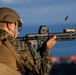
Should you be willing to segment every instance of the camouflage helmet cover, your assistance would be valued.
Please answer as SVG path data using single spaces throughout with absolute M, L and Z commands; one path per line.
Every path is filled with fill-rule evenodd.
M 10 8 L 5 7 L 1 7 L 3 8 L 0 8 L 0 22 L 10 22 L 15 23 L 17 20 L 19 24 L 22 25 L 23 21 L 22 23 L 22 20 L 19 15 L 16 11 Z

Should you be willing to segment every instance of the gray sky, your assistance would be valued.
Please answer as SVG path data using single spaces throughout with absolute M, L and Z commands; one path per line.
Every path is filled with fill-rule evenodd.
M 65 24 L 65 21 L 64 20 L 67 15 L 68 17 L 68 18 L 66 22 L 67 24 L 72 23 L 72 24 L 75 23 L 76 25 L 76 0 L 0 0 L 0 7 L 10 7 L 16 10 L 17 11 L 18 11 L 24 22 L 24 24 L 28 25 L 32 25 L 41 24 L 39 25 L 44 24 L 51 24 L 49 25 L 56 24 Z

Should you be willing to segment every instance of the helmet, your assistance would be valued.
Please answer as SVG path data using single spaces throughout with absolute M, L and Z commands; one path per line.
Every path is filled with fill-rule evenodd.
M 10 8 L 5 7 L 1 7 L 3 8 L 0 8 L 0 22 L 8 22 L 15 23 L 17 20 L 19 27 L 21 27 L 23 23 L 18 13 L 14 10 Z

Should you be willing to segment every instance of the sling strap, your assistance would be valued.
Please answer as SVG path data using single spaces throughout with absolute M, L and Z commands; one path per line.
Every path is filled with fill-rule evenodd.
M 23 65 L 22 64 L 20 60 L 20 56 L 16 51 L 12 45 L 9 41 L 10 40 L 5 39 L 7 40 L 4 40 L 3 42 L 9 49 L 12 53 L 16 60 L 17 64 L 18 64 L 20 69 L 23 71 L 24 71 Z
M 20 72 L 15 70 L 8 66 L 2 63 L 0 63 L 0 75 L 22 75 Z

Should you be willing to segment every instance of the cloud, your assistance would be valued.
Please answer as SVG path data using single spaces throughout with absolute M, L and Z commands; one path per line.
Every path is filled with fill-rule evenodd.
M 17 10 L 23 19 L 26 24 L 32 24 L 36 23 L 34 24 L 43 23 L 57 23 L 58 21 L 58 23 L 62 22 L 63 23 L 64 22 L 64 18 L 67 16 L 69 16 L 69 20 L 67 21 L 72 22 L 76 22 L 75 19 L 76 21 L 76 15 L 75 17 L 76 9 L 75 11 L 76 4 L 76 0 L 69 0 L 71 1 L 67 0 L 61 0 L 63 1 L 59 0 L 55 1 L 56 0 L 46 0 L 48 1 L 44 0 L 0 0 L 0 6 L 6 6 L 11 7 Z
M 1 0 L 1 2 L 8 3 L 12 3 L 16 1 L 14 0 Z
M 68 14 L 69 18 L 67 22 L 68 23 L 72 23 L 70 22 L 75 23 L 76 21 L 75 22 L 76 18 L 75 20 L 76 16 L 75 17 L 76 10 L 75 9 L 76 5 L 74 4 L 69 5 L 71 4 L 58 4 L 60 5 L 56 4 L 58 5 L 54 5 L 50 6 L 52 5 L 38 6 L 32 7 L 25 9 L 25 7 L 22 9 L 21 7 L 22 11 L 20 9 L 20 13 L 23 13 L 25 15 L 22 15 L 23 19 L 24 19 L 26 24 L 35 24 L 42 23 L 40 24 L 45 23 L 45 24 L 48 23 L 52 24 L 55 23 L 64 23 L 64 19 Z

